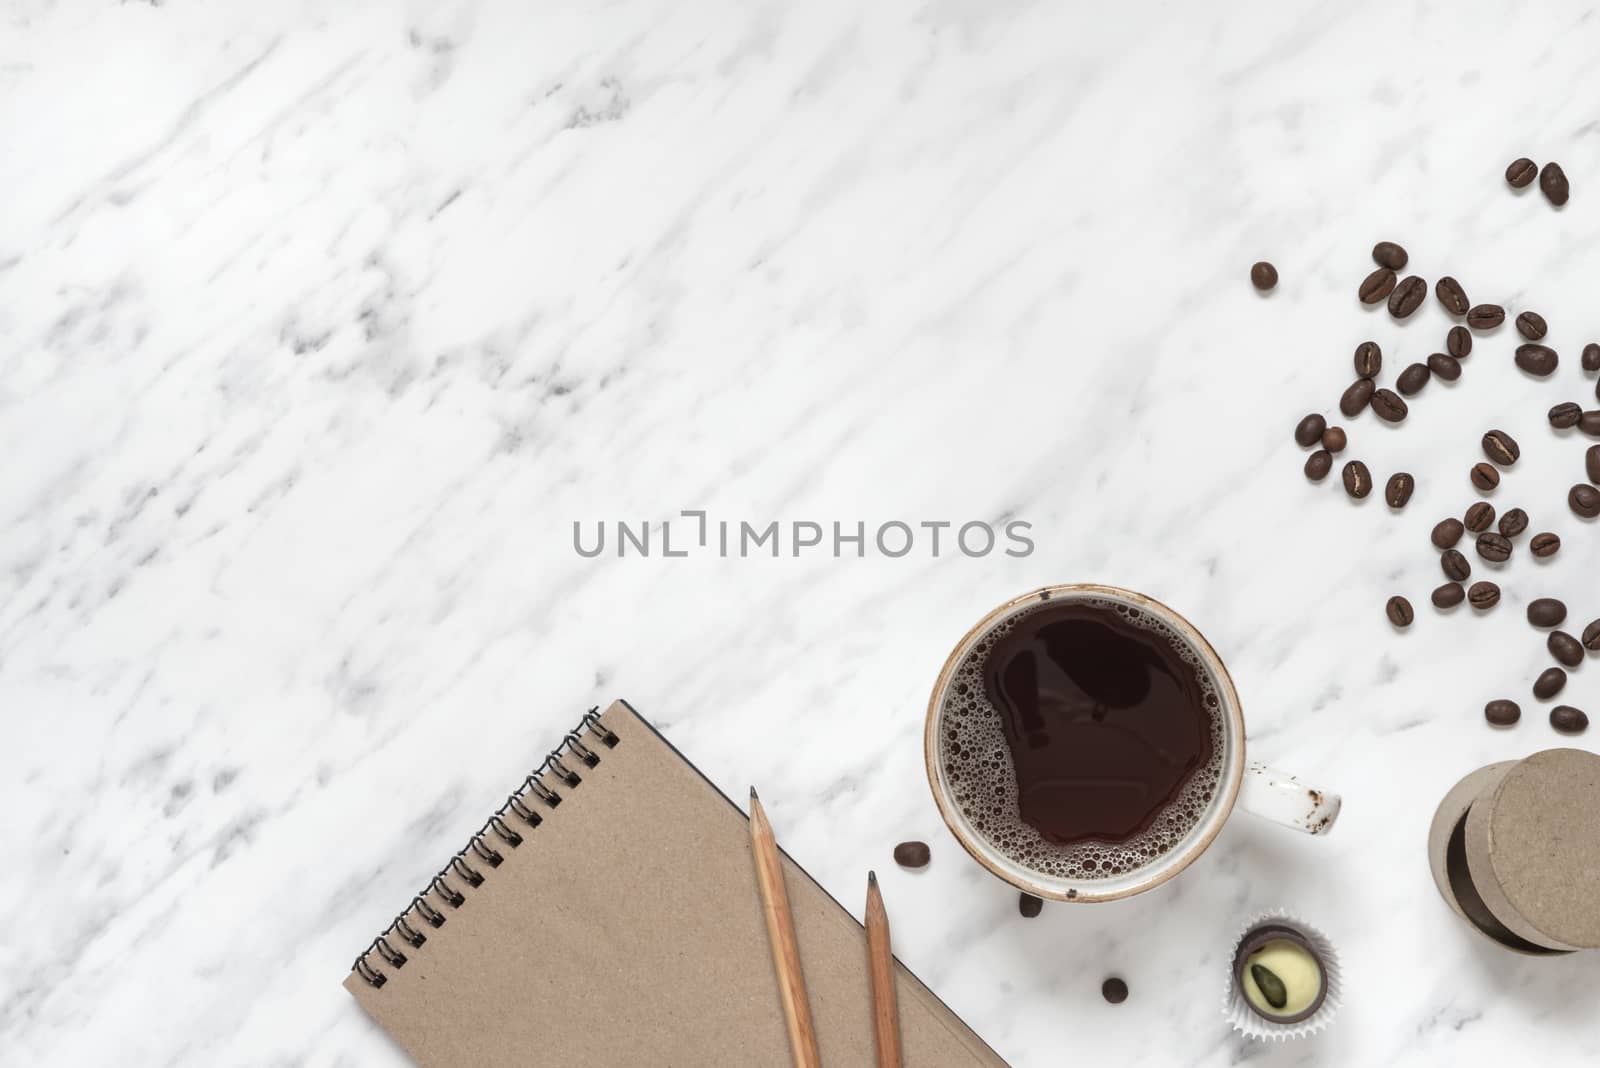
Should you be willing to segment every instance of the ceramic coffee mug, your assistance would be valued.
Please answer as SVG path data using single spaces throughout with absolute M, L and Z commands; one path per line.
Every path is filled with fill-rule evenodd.
M 1239 698 L 1223 662 L 1201 633 L 1178 613 L 1147 596 L 1120 588 L 1090 584 L 1067 584 L 1036 590 L 1002 605 L 983 618 L 961 639 L 941 670 L 931 695 L 925 728 L 925 764 L 930 786 L 944 822 L 969 854 L 992 873 L 1020 889 L 1042 898 L 1071 901 L 1104 901 L 1130 896 L 1160 885 L 1187 867 L 1209 846 L 1237 805 L 1259 816 L 1312 835 L 1326 834 L 1336 819 L 1342 804 L 1338 795 L 1307 786 L 1293 777 L 1245 757 L 1245 727 Z M 1052 604 L 1086 601 L 1124 605 L 1164 625 L 1185 645 L 1219 699 L 1221 718 L 1221 759 L 1217 785 L 1203 811 L 1178 841 L 1148 862 L 1121 873 L 1100 878 L 1071 878 L 1043 872 L 1008 855 L 980 831 L 964 812 L 949 781 L 942 746 L 950 744 L 943 722 L 951 689 L 965 660 L 987 636 L 1006 621 L 1047 602 Z M 1011 776 L 1010 767 L 1001 767 L 995 774 Z

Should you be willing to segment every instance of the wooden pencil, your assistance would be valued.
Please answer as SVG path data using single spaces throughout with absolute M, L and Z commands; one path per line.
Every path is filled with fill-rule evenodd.
M 820 1068 L 815 1030 L 809 1006 L 796 935 L 779 853 L 773 832 L 753 786 L 750 792 L 750 827 L 756 874 L 795 1068 Z
M 903 1063 L 895 975 L 889 923 L 875 873 L 869 871 L 865 918 L 873 1008 L 874 1029 L 878 1068 L 902 1068 Z

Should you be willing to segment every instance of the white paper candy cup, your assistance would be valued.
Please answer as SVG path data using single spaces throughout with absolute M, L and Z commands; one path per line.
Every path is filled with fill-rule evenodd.
M 1340 971 L 1336 953 L 1331 943 L 1320 931 L 1287 912 L 1275 911 L 1258 914 L 1242 927 L 1227 956 L 1228 970 L 1223 1010 L 1233 1029 L 1255 1040 L 1285 1040 L 1312 1035 L 1322 1030 L 1338 1009 L 1341 999 Z M 1303 936 L 1319 958 L 1322 966 L 1325 991 L 1322 1003 L 1310 1017 L 1291 1023 L 1280 1023 L 1261 1016 L 1249 1004 L 1236 978 L 1234 964 L 1239 950 L 1247 936 L 1259 927 L 1270 924 L 1290 928 Z

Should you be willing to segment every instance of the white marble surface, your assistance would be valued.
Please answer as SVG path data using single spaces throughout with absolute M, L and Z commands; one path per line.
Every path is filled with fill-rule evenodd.
M 399 1064 L 400 1056 L 339 987 L 352 957 L 585 706 L 626 695 L 731 793 L 758 782 L 786 845 L 839 897 L 856 903 L 869 865 L 882 874 L 901 955 L 1015 1065 L 1579 1063 L 1600 1057 L 1591 1009 L 1600 956 L 1528 962 L 1476 941 L 1434 895 L 1422 849 L 1433 804 L 1469 768 L 1559 744 L 1536 703 L 1510 733 L 1484 727 L 1482 701 L 1525 691 L 1546 654 L 1520 614 L 1530 596 L 1566 590 L 1580 623 L 1600 613 L 1600 531 L 1565 510 L 1583 445 L 1544 426 L 1549 404 L 1595 396 L 1575 357 L 1599 332 L 1600 149 L 1594 6 L 1548 3 L 1494 14 L 1437 4 L 1007 5 L 965 0 L 861 5 L 136 3 L 14 0 L 0 8 L 0 771 L 0 1063 Z M 1238 817 L 1193 871 L 1142 899 L 1018 918 L 1012 893 L 981 876 L 940 827 L 921 775 L 920 732 L 928 686 L 950 645 L 988 607 L 1033 585 L 1082 578 L 1155 593 L 1197 621 L 1229 660 L 1245 698 L 1253 751 L 1344 793 L 1342 824 L 1322 842 Z M 1401 327 L 1352 297 L 1377 238 L 1402 240 L 1425 278 L 1454 273 L 1475 298 L 1545 312 L 1565 363 L 1552 382 L 1526 380 L 1510 365 L 1510 331 L 1481 340 L 1457 386 L 1430 385 L 1403 429 L 1351 421 L 1351 448 L 1381 479 L 1403 464 L 1421 485 L 1405 514 L 1304 481 L 1290 426 L 1344 389 L 1356 341 L 1378 338 L 1393 370 L 1439 347 L 1447 322 L 1435 304 Z M 1030 557 L 579 559 L 572 521 L 666 519 L 689 507 L 737 521 L 1029 520 L 1038 548 Z M 1329 932 L 1344 953 L 1349 1003 L 1321 1039 L 1272 1049 L 1241 1045 L 1218 1015 L 1224 946 L 1245 913 L 1287 903 Z M 1504 567 L 1507 601 L 1486 619 L 1434 614 L 1430 524 L 1474 499 L 1465 474 L 1489 425 L 1518 434 L 1525 457 L 1495 497 L 1567 539 L 1555 562 Z M 1506 190 L 1500 172 L 1517 154 L 1564 162 L 1575 191 L 1565 212 Z M 915 835 L 934 844 L 925 874 L 894 871 L 890 846 Z M 1381 606 L 1398 589 L 1422 607 L 1410 634 L 1391 633 Z M 1568 696 L 1600 715 L 1600 664 L 1590 658 Z M 1276 260 L 1284 282 L 1263 301 L 1245 281 L 1256 258 Z M 1097 994 L 1113 971 L 1134 990 L 1119 1008 Z

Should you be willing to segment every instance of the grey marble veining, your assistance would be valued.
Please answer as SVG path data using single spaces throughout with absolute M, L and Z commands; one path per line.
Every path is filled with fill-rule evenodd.
M 1600 331 L 1592 290 L 1600 215 L 1595 8 L 1567 2 L 1493 14 L 1425 4 L 1058 5 L 936 1 L 879 5 L 129 4 L 20 0 L 0 9 L 0 702 L 0 847 L 0 1063 L 395 1064 L 401 1057 L 338 987 L 352 958 L 586 707 L 625 695 L 731 794 L 757 782 L 785 846 L 846 903 L 878 868 L 902 957 L 1014 1065 L 1587 1063 L 1600 1056 L 1587 999 L 1600 962 L 1513 958 L 1475 939 L 1436 897 L 1422 852 L 1433 805 L 1471 767 L 1562 743 L 1526 689 L 1548 657 L 1521 615 L 1529 598 L 1564 591 L 1579 623 L 1600 614 L 1600 532 L 1564 507 L 1585 444 L 1544 426 L 1550 404 L 1595 396 L 1575 357 Z M 1114 582 L 1152 592 L 1196 621 L 1229 662 L 1246 704 L 1253 752 L 1344 793 L 1340 827 L 1317 842 L 1239 816 L 1191 872 L 1140 899 L 1017 917 L 1014 896 L 970 864 L 940 825 L 922 776 L 921 717 L 939 663 L 988 608 L 1032 586 L 1075 579 Z M 1357 341 L 1378 339 L 1392 375 L 1441 346 L 1448 320 L 1434 302 L 1402 325 L 1353 297 L 1378 238 L 1401 240 L 1426 279 L 1453 273 L 1473 298 L 1542 311 L 1564 364 L 1548 383 L 1514 370 L 1510 329 L 1480 339 L 1459 383 L 1429 385 L 1403 428 L 1340 419 L 1377 480 L 1410 469 L 1419 489 L 1404 514 L 1305 482 L 1289 429 L 1307 409 L 1335 410 Z M 686 508 L 736 522 L 1029 521 L 1032 555 L 579 557 L 572 523 L 673 521 Z M 1313 1042 L 1252 1048 L 1229 1034 L 1219 1013 L 1227 943 L 1244 916 L 1281 905 L 1303 912 L 1340 946 L 1349 996 L 1331 1030 Z M 1560 557 L 1493 568 L 1507 599 L 1487 618 L 1435 614 L 1429 526 L 1476 498 L 1465 475 L 1489 426 L 1516 434 L 1524 456 L 1493 499 L 1565 539 Z M 1574 190 L 1565 211 L 1505 189 L 1500 172 L 1521 154 L 1563 162 Z M 908 836 L 932 842 L 935 862 L 920 875 L 894 870 L 889 849 Z M 1600 716 L 1600 666 L 1590 657 L 1562 697 Z M 1483 726 L 1484 700 L 1522 699 L 1525 720 L 1509 733 Z M 1381 611 L 1393 591 L 1418 605 L 1418 624 L 1397 637 Z M 1278 263 L 1281 287 L 1264 300 L 1246 282 L 1256 258 Z M 1111 972 L 1133 989 L 1121 1007 L 1097 994 Z

